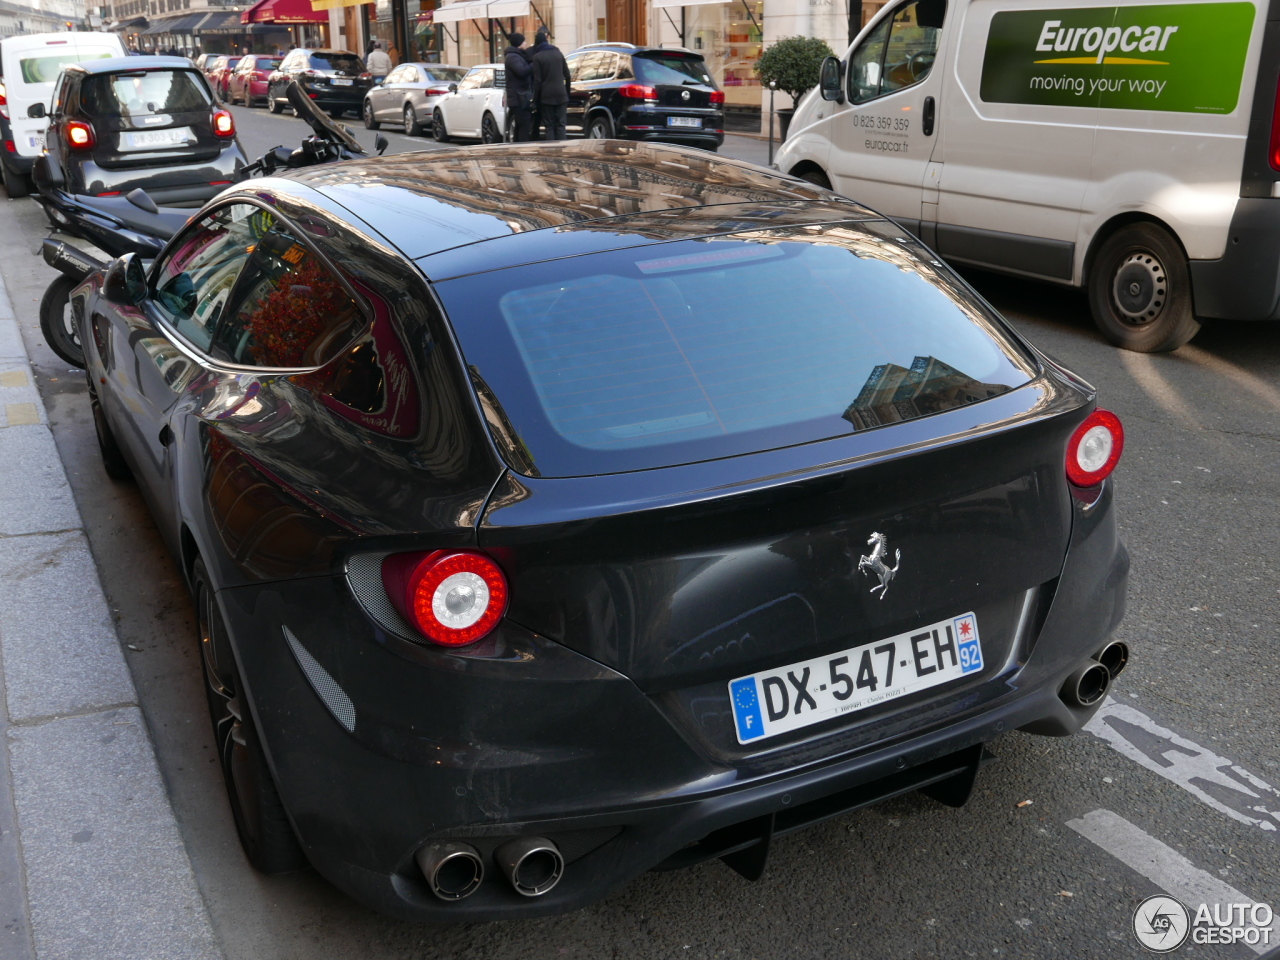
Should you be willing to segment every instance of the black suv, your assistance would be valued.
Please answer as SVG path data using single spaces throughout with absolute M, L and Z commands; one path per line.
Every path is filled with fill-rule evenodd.
M 684 49 L 642 47 L 620 42 L 590 43 L 568 54 L 567 60 L 572 77 L 567 129 L 593 139 L 610 138 L 675 142 L 716 151 L 723 142 L 723 92 L 717 89 L 702 56 Z
M 329 49 L 310 49 L 296 48 L 288 53 L 268 79 L 267 104 L 273 114 L 289 106 L 285 91 L 290 79 L 297 79 L 305 94 L 333 116 L 338 117 L 349 111 L 361 115 L 364 98 L 374 82 L 358 54 L 348 51 Z
M 199 206 L 242 177 L 247 160 L 236 139 L 233 115 L 217 104 L 203 75 L 184 57 L 126 57 L 90 60 L 64 67 L 54 89 L 45 153 L 36 163 L 34 173 L 38 185 L 81 195 L 116 196 L 142 186 L 159 204 Z M 29 109 L 44 114 L 44 104 L 35 104 Z

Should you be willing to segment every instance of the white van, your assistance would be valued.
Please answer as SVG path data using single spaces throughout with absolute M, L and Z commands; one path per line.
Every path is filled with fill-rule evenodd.
M 1055 0 L 900 0 L 889 3 L 858 36 L 842 61 L 827 59 L 819 87 L 801 100 L 775 164 L 779 169 L 824 185 L 892 216 L 950 261 L 1086 288 L 1096 323 L 1106 337 L 1121 347 L 1145 352 L 1175 349 L 1196 334 L 1200 319 L 1280 320 L 1280 0 L 1109 4 Z
M 31 118 L 27 116 L 28 107 L 37 102 L 44 103 L 46 115 L 50 112 L 54 83 L 64 65 L 91 59 L 126 56 L 126 52 L 119 36 L 115 34 L 92 32 L 66 32 L 15 36 L 0 40 L 0 132 L 5 146 L 0 155 L 0 174 L 5 188 L 11 198 L 27 196 L 31 189 L 30 174 L 35 159 L 43 150 L 47 117 Z

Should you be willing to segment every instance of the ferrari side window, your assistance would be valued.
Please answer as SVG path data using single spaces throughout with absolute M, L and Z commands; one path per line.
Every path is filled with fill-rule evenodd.
M 347 347 L 366 321 L 362 311 L 327 265 L 278 221 L 262 233 L 236 287 L 232 307 L 224 311 L 213 340 L 212 353 L 217 359 L 236 364 L 274 368 L 303 368 L 320 366 Z
M 152 276 L 151 299 L 184 340 L 203 352 L 209 350 L 214 328 L 232 295 L 238 277 L 255 245 L 258 235 L 266 230 L 261 219 L 274 220 L 271 214 L 247 204 L 233 204 L 214 210 L 186 229 L 177 243 L 156 266 Z

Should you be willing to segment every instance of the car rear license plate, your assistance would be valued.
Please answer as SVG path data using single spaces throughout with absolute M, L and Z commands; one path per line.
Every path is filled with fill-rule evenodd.
M 873 706 L 981 671 L 983 662 L 975 613 L 970 612 L 902 634 L 813 659 L 734 680 L 728 683 L 739 743 L 750 743 Z
M 331 80 L 331 83 L 336 86 L 352 86 L 354 82 L 350 79 L 335 79 L 337 78 Z
M 122 136 L 121 150 L 140 150 L 184 145 L 193 140 L 192 131 L 187 127 L 156 130 L 127 132 Z
M 43 150 L 45 146 L 45 138 L 44 134 L 32 134 L 27 137 L 29 148 L 37 150 Z
M 672 116 L 667 118 L 667 125 L 674 127 L 692 127 L 701 128 L 703 119 L 694 117 L 680 117 Z

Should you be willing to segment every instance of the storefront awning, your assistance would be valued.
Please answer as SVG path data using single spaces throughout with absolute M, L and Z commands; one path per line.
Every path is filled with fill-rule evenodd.
M 716 4 L 721 4 L 727 2 L 733 2 L 733 0 L 650 0 L 650 6 L 654 8 L 677 7 Z
M 530 12 L 530 0 L 461 0 L 458 2 L 448 3 L 434 11 L 434 23 L 456 22 L 470 20 L 485 20 L 490 18 L 527 16 Z
M 322 10 L 337 9 L 350 6 L 361 6 L 369 0 L 311 0 L 312 9 L 318 11 Z
M 170 33 L 188 33 L 199 23 L 205 19 L 206 14 L 195 14 L 164 20 L 159 20 L 152 23 L 143 33 L 147 35 Z
M 144 17 L 139 17 L 116 23 L 109 28 L 109 32 L 139 32 L 148 25 L 148 20 Z
M 313 10 L 310 0 L 261 0 L 242 13 L 240 19 L 243 24 L 256 23 L 293 24 L 310 23 L 328 23 L 328 14 L 318 13 Z

